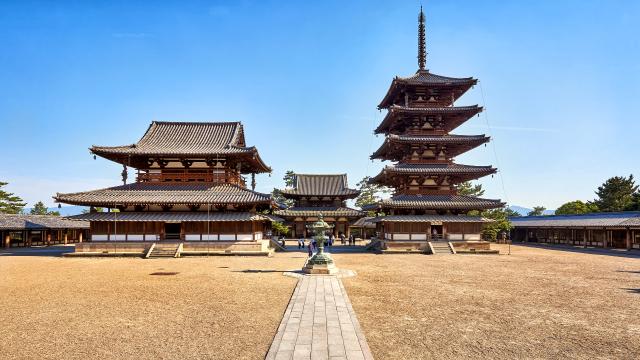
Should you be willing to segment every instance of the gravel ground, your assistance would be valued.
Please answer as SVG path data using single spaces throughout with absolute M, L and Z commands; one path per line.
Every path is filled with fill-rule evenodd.
M 339 267 L 355 270 L 359 275 L 343 280 L 375 359 L 543 358 L 638 359 L 640 353 L 640 259 L 565 252 L 513 246 L 511 255 L 469 255 L 447 256 L 351 254 L 333 254 Z M 280 275 L 285 271 L 303 266 L 305 256 L 300 253 L 279 253 L 273 258 L 243 257 L 222 257 L 155 260 L 129 259 L 75 259 L 48 257 L 0 256 L 0 358 L 43 359 L 169 359 L 180 358 L 225 359 L 262 359 L 267 351 L 295 285 L 295 279 Z M 174 275 L 149 275 L 155 272 L 178 272 Z
M 552 250 L 512 246 L 512 255 L 468 255 L 446 256 L 394 255 L 335 255 L 339 266 L 356 270 L 359 276 L 343 280 L 375 359 L 458 359 L 462 358 L 509 359 L 569 358 L 576 359 L 640 359 L 640 258 L 631 258 L 574 253 Z M 492 245 L 505 253 L 506 245 Z
M 2 256 L 0 262 L 0 359 L 181 359 L 185 358 L 212 359 L 261 359 L 266 354 L 296 283 L 295 279 L 282 276 L 271 259 L 254 257 L 223 257 L 143 260 L 136 258 L 92 259 L 20 256 Z M 158 273 L 178 272 L 176 275 L 149 275 Z M 297 263 L 303 259 L 289 259 Z

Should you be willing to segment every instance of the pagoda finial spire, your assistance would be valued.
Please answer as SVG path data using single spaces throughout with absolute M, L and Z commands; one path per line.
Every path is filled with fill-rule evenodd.
M 426 54 L 427 56 L 426 50 L 425 27 L 425 17 L 421 6 L 419 17 L 419 21 L 418 48 L 418 58 L 419 70 L 425 70 L 426 60 Z

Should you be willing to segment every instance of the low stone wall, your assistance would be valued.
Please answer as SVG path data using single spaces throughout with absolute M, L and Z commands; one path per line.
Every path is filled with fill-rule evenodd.
M 486 241 L 451 241 L 451 243 L 456 251 L 461 250 L 469 251 L 476 250 L 490 250 L 490 242 Z
M 114 254 L 138 254 L 142 255 L 146 253 L 153 243 L 151 242 L 87 242 L 85 243 L 79 243 L 75 245 L 75 253 L 91 253 Z
M 411 242 L 399 241 L 395 240 L 393 241 L 385 240 L 382 246 L 382 251 L 390 253 L 416 253 L 414 252 L 422 253 L 430 251 L 427 242 Z
M 231 255 L 268 255 L 271 251 L 268 240 L 259 240 L 257 241 L 222 241 L 200 242 L 184 242 L 181 255 L 201 255 L 214 254 L 222 255 L 226 254 Z

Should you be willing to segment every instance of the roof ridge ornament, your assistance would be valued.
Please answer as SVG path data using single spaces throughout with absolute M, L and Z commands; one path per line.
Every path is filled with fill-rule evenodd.
M 418 57 L 419 71 L 424 71 L 426 64 L 426 58 L 427 52 L 426 54 L 425 20 L 425 16 L 421 5 L 420 10 L 419 19 L 418 38 Z

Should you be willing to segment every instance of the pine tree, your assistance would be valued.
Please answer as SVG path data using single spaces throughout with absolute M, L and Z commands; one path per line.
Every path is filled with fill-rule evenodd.
M 579 200 L 567 202 L 556 209 L 555 214 L 558 215 L 583 214 L 589 213 L 598 212 L 598 207 L 594 204 L 590 202 L 585 203 Z
M 357 183 L 357 187 L 360 191 L 360 193 L 356 199 L 355 204 L 356 206 L 361 208 L 366 205 L 375 204 L 381 200 L 380 195 L 383 194 L 389 193 L 392 191 L 388 187 L 370 183 L 371 178 L 367 176 Z
M 9 183 L 0 181 L 0 213 L 11 214 L 20 214 L 26 204 L 20 197 L 2 190 L 2 187 L 6 186 Z
M 592 202 L 602 211 L 605 212 L 610 212 L 623 211 L 633 206 L 634 199 L 634 195 L 638 190 L 639 186 L 636 185 L 632 174 L 628 178 L 616 176 L 609 179 L 597 189 L 596 194 L 599 197 Z
M 30 210 L 30 214 L 35 215 L 53 215 L 58 216 L 61 214 L 57 211 L 48 211 L 48 209 L 41 200 L 40 202 L 35 203 L 33 208 Z
M 531 211 L 526 215 L 529 216 L 539 216 L 543 215 L 546 208 L 542 206 L 535 206 L 532 211 Z
M 481 184 L 477 184 L 473 185 L 470 180 L 465 182 L 461 183 L 457 186 L 457 191 L 459 195 L 463 195 L 477 197 L 483 196 L 485 191 L 484 191 Z

